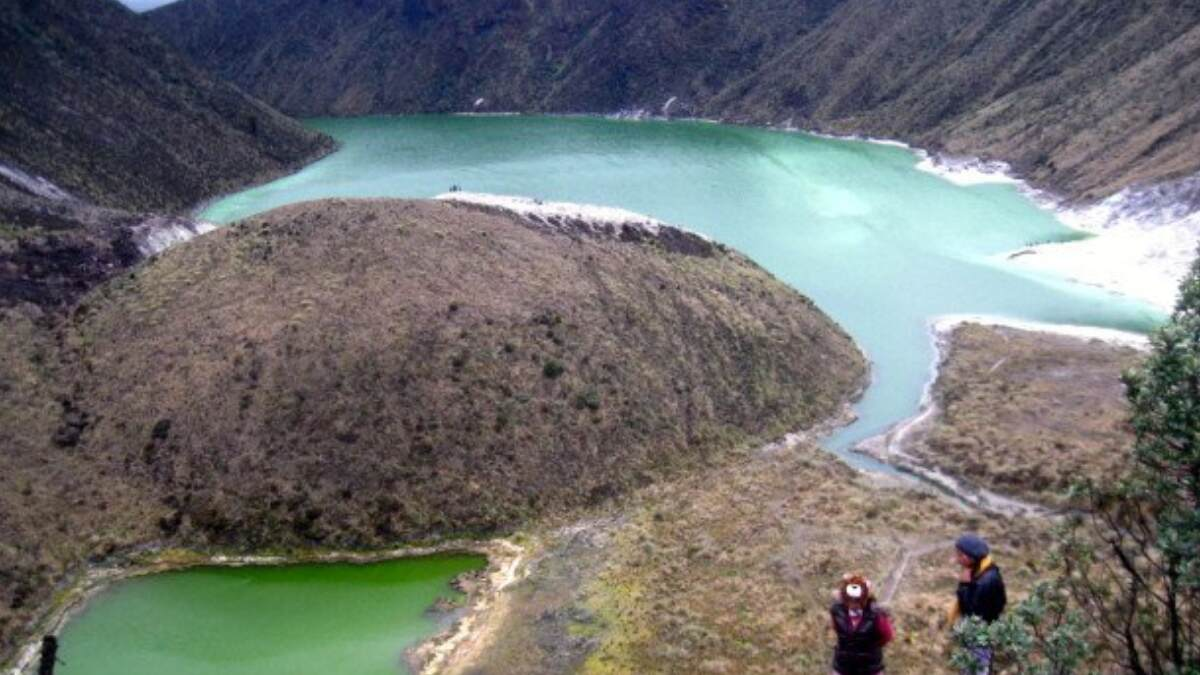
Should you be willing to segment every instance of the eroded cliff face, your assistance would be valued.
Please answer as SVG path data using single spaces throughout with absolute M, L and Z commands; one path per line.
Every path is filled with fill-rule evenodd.
M 1200 80 L 1200 6 L 1196 2 L 1043 0 L 1039 2 L 835 0 L 809 2 L 616 0 L 589 3 L 433 0 L 340 2 L 183 0 L 148 15 L 160 32 L 204 66 L 288 112 L 305 115 L 470 111 L 609 112 L 635 110 L 893 137 L 947 152 L 1001 158 L 1038 183 L 1080 200 L 1097 200 L 1127 186 L 1189 175 L 1200 169 L 1200 102 L 1192 93 Z
M 76 197 L 44 178 L 30 175 L 0 163 L 0 308 L 32 304 L 26 312 L 55 314 L 67 309 L 81 296 L 97 285 L 171 246 L 213 229 L 214 225 L 189 217 L 134 212 L 98 206 Z

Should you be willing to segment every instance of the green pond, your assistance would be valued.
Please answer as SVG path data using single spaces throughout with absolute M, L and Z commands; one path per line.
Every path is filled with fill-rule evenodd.
M 224 223 L 291 202 L 335 196 L 432 197 L 457 184 L 465 190 L 618 206 L 680 224 L 737 248 L 818 303 L 856 338 L 873 362 L 873 383 L 857 407 L 860 420 L 826 440 L 827 447 L 861 466 L 876 466 L 846 449 L 917 411 L 934 355 L 928 327 L 931 318 L 947 314 L 982 313 L 1030 320 L 1145 331 L 1164 318 L 1145 304 L 1007 264 L 1004 254 L 1027 244 L 1080 237 L 1009 185 L 960 186 L 914 168 L 919 158 L 905 148 L 695 122 L 636 122 L 586 118 L 440 116 L 309 120 L 309 124 L 338 138 L 341 150 L 294 175 L 218 200 L 202 212 L 204 218 Z M 63 673 L 273 675 L 402 673 L 401 652 L 436 629 L 424 612 L 457 573 L 483 564 L 478 558 L 441 558 L 354 567 L 341 565 L 193 570 L 125 581 L 99 596 L 63 633 Z
M 485 558 L 471 555 L 447 555 L 405 559 L 363 565 L 329 564 L 264 567 L 204 567 L 131 579 L 113 585 L 91 601 L 61 634 L 59 674 L 74 675 L 394 675 L 407 671 L 402 652 L 439 629 L 426 610 L 440 597 L 458 596 L 448 583 L 456 574 L 484 567 Z

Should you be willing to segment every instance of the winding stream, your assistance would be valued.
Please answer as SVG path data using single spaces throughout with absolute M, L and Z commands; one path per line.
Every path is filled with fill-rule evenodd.
M 874 381 L 857 408 L 859 420 L 826 440 L 826 446 L 860 467 L 878 466 L 847 449 L 917 412 L 934 354 L 928 324 L 935 317 L 951 314 L 989 314 L 1036 321 L 1146 331 L 1164 317 L 1148 305 L 1008 263 L 1005 254 L 1030 244 L 1081 238 L 1008 184 L 961 186 L 915 168 L 919 158 L 906 148 L 696 122 L 625 122 L 593 118 L 443 117 L 312 119 L 309 124 L 338 138 L 343 149 L 296 174 L 219 200 L 200 215 L 222 224 L 287 203 L 326 197 L 432 197 L 457 184 L 465 190 L 617 206 L 686 226 L 739 249 L 815 301 L 854 336 L 872 360 Z M 354 568 L 343 566 L 191 570 L 124 582 L 95 600 L 64 632 L 64 673 L 181 674 L 396 673 L 403 648 L 434 630 L 423 611 L 467 562 L 403 561 Z

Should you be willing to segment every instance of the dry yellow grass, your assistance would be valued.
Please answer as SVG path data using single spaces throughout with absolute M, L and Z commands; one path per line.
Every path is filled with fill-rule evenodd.
M 964 530 L 980 530 L 991 539 L 1015 597 L 1038 577 L 1038 561 L 1046 542 L 1046 522 L 1014 519 L 983 519 L 925 491 L 872 483 L 811 444 L 770 453 L 749 452 L 736 460 L 638 491 L 631 500 L 599 516 L 550 533 L 531 576 L 513 591 L 513 609 L 497 642 L 464 672 L 707 673 L 827 673 L 833 640 L 827 613 L 832 589 L 845 571 L 863 571 L 873 578 L 881 595 L 895 589 L 889 605 L 895 619 L 898 640 L 888 649 L 889 673 L 947 673 L 945 609 L 956 587 L 951 540 Z M 915 553 L 898 576 L 905 552 Z
M 968 483 L 1000 493 L 1061 506 L 1072 483 L 1083 478 L 1099 479 L 1115 474 L 1126 460 L 1134 438 L 1128 427 L 1128 407 L 1120 373 L 1138 364 L 1143 355 L 1134 349 L 1092 340 L 1004 328 L 967 324 L 953 330 L 933 392 L 939 411 L 928 430 L 905 450 L 914 457 Z

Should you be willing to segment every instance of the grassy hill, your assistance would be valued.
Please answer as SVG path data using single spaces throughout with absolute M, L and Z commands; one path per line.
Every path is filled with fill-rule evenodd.
M 736 446 L 812 425 L 836 413 L 865 383 L 866 363 L 848 336 L 808 301 L 732 250 L 676 230 L 598 234 L 581 223 L 562 222 L 559 230 L 497 211 L 435 202 L 333 200 L 283 207 L 172 249 L 85 296 L 70 317 L 53 324 L 11 309 L 0 314 L 0 443 L 12 450 L 0 456 L 0 627 L 6 651 L 62 580 L 81 564 L 149 543 L 259 550 L 281 547 L 369 547 L 450 535 L 481 535 L 566 509 L 595 504 L 688 467 L 707 466 Z
M 949 152 L 1006 159 L 1035 181 L 1078 199 L 1093 200 L 1128 186 L 1183 176 L 1200 170 L 1200 103 L 1192 93 L 1200 77 L 1200 3 L 1157 0 L 1142 2 L 1059 0 L 932 0 L 899 4 L 885 0 L 740 1 L 608 0 L 585 3 L 495 0 L 362 0 L 330 4 L 321 0 L 183 0 L 148 14 L 163 35 L 207 68 L 289 113 L 345 115 L 473 110 L 512 110 L 542 112 L 607 112 L 637 108 L 658 112 L 673 98 L 672 114 L 890 136 Z

